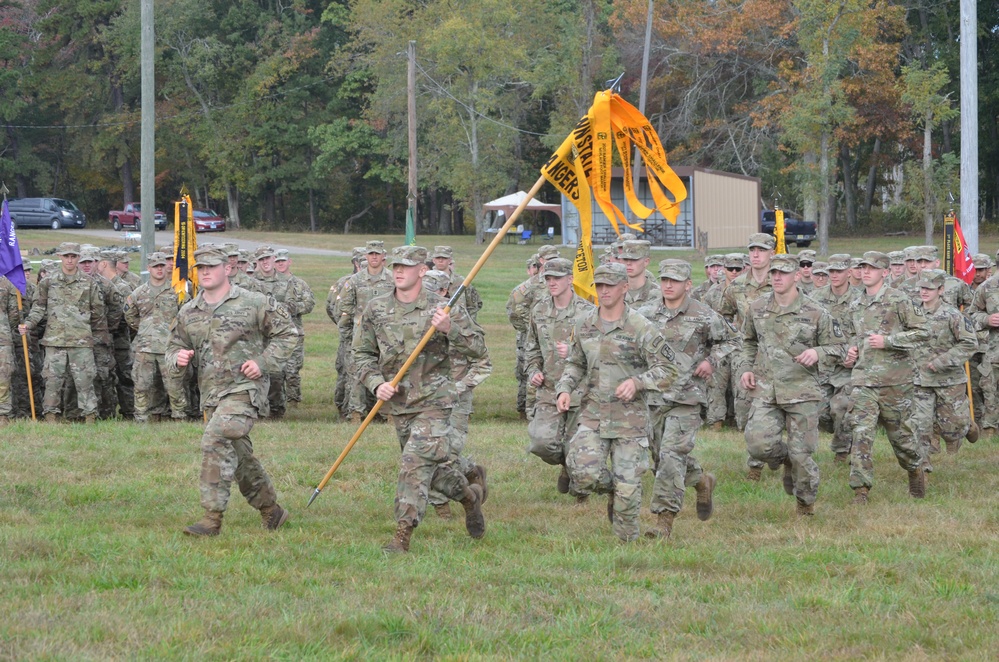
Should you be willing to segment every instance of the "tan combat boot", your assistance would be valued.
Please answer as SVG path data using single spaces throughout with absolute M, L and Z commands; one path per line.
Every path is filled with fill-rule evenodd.
M 560 473 L 557 482 L 557 491 L 562 494 L 568 494 L 570 487 L 570 477 L 567 469 L 565 465 L 562 465 Z
M 350 423 L 354 425 L 360 425 L 363 420 L 359 412 L 352 412 L 349 417 Z
M 398 522 L 396 532 L 392 540 L 381 549 L 388 553 L 405 553 L 409 551 L 410 542 L 413 526 L 404 522 Z
M 86 416 L 84 422 L 87 425 L 92 425 L 96 423 L 96 415 L 92 414 Z
M 8 416 L 0 416 L 0 427 L 8 425 L 10 421 Z
M 868 505 L 868 498 L 869 488 L 865 487 L 860 487 L 858 488 L 854 488 L 855 495 L 853 501 L 852 499 L 852 504 L 857 505 Z
M 262 523 L 264 528 L 272 531 L 278 529 L 288 519 L 289 513 L 278 504 L 259 509 L 262 519 Z
M 959 439 L 953 442 L 949 441 L 945 441 L 946 447 L 946 451 L 948 455 L 953 455 L 957 454 L 962 445 L 962 441 L 963 440 Z
M 973 444 L 977 442 L 980 437 L 981 430 L 976 422 L 972 421 L 968 432 L 965 437 L 969 443 Z M 950 449 L 950 444 L 948 444 L 948 452 Z
M 481 492 L 481 503 L 484 504 L 488 497 L 488 488 L 486 476 L 486 469 L 481 465 L 475 464 L 470 474 L 466 477 L 470 485 L 471 484 L 478 485 Z
M 989 439 L 994 438 L 997 434 L 997 429 L 993 427 L 986 427 L 981 429 L 981 435 Z
M 909 493 L 911 497 L 920 499 L 925 497 L 926 473 L 921 465 L 914 470 L 908 471 Z
M 53 424 L 58 423 L 58 416 L 55 412 L 50 412 L 45 414 L 44 418 L 45 422 Z
M 203 518 L 197 522 L 185 528 L 183 533 L 193 536 L 206 537 L 219 535 L 222 523 L 223 512 L 206 510 Z
M 782 478 L 783 488 L 786 494 L 794 496 L 794 479 L 792 471 L 793 467 L 789 458 L 786 458 L 783 463 L 783 476 Z
M 708 474 L 703 474 L 700 480 L 694 485 L 697 494 L 696 501 L 696 510 L 698 519 L 705 521 L 711 517 L 713 510 L 713 492 L 716 482 L 715 476 Z
M 801 499 L 796 499 L 796 513 L 798 517 L 805 517 L 814 516 L 814 504 L 805 504 Z
M 476 484 L 471 484 L 466 489 L 464 498 L 460 501 L 465 511 L 465 519 L 466 529 L 469 535 L 473 538 L 478 539 L 484 536 L 486 527 L 484 517 L 481 510 L 482 494 L 480 486 Z
M 720 433 L 723 429 L 723 421 L 717 421 L 712 423 L 710 427 L 711 432 Z
M 452 514 L 449 503 L 434 505 L 435 512 L 440 519 L 448 521 L 452 519 Z
M 645 535 L 649 538 L 657 538 L 664 541 L 669 539 L 670 537 L 675 516 L 675 512 L 665 511 L 658 514 L 657 519 L 657 527 L 647 531 Z
M 750 467 L 747 473 L 747 480 L 752 481 L 760 481 L 762 476 L 762 469 L 759 467 Z

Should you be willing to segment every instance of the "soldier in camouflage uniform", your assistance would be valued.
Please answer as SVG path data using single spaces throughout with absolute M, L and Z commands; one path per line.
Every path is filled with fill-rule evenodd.
M 975 419 L 981 433 L 989 437 L 994 436 L 999 425 L 999 385 L 991 362 L 987 356 L 989 345 L 989 328 L 976 322 L 976 326 L 979 346 L 978 350 L 972 357 L 969 363 Z M 991 277 L 992 261 L 987 254 L 976 254 L 972 260 L 976 268 L 974 280 L 971 286 L 973 292 L 977 292 L 980 286 Z M 970 305 L 964 309 L 970 318 L 974 308 Z
M 980 338 L 980 348 L 985 351 L 978 370 L 982 377 L 982 394 L 984 401 L 980 408 L 976 403 L 976 414 L 982 408 L 980 425 L 983 433 L 990 437 L 995 435 L 999 422 L 999 407 L 990 406 L 988 396 L 995 392 L 988 388 L 989 384 L 999 381 L 999 274 L 991 276 L 975 290 L 972 304 L 966 311 L 980 329 L 988 332 L 987 341 Z M 994 377 L 990 380 L 987 375 L 990 371 Z M 984 367 L 987 362 L 990 369 Z
M 628 286 L 628 271 L 623 264 L 607 264 L 593 270 L 600 307 L 579 319 L 564 371 L 555 388 L 559 412 L 568 412 L 571 407 L 571 394 L 578 388 L 583 388 L 577 428 L 568 445 L 566 464 L 573 484 L 579 494 L 609 494 L 608 513 L 615 534 L 623 541 L 635 541 L 639 535 L 639 516 L 642 499 L 642 477 L 649 465 L 650 418 L 643 392 L 654 391 L 666 392 L 676 380 L 678 373 L 669 344 L 654 325 L 625 303 Z
M 300 372 L 304 364 L 304 325 L 302 320 L 303 316 L 311 313 L 315 306 L 315 295 L 305 280 L 294 275 L 290 270 L 291 263 L 289 251 L 285 249 L 280 249 L 275 252 L 274 266 L 277 272 L 286 276 L 290 282 L 290 298 L 293 303 L 292 311 L 292 319 L 300 335 L 298 343 L 291 359 L 285 367 L 284 376 L 286 395 L 288 406 L 294 408 L 301 402 L 301 381 Z
M 22 263 L 25 274 L 26 291 L 22 299 L 22 306 L 18 316 L 10 321 L 14 330 L 13 351 L 14 368 L 11 377 L 12 415 L 20 418 L 27 418 L 32 416 L 31 398 L 29 397 L 27 373 L 22 346 L 16 328 L 29 316 L 36 289 L 36 284 L 31 277 L 32 267 L 31 260 L 22 254 Z M 38 343 L 38 335 L 37 331 L 28 335 L 29 360 L 36 416 L 40 411 L 42 400 L 42 384 L 41 370 L 44 357 Z
M 377 297 L 391 292 L 394 286 L 392 275 L 384 266 L 386 252 L 383 241 L 367 241 L 365 248 L 367 267 L 350 277 L 342 288 L 338 329 L 342 343 L 352 339 L 362 313 L 367 303 Z M 374 403 L 371 393 L 364 387 L 351 363 L 353 352 L 348 357 L 347 373 L 348 383 L 346 388 L 348 416 L 353 424 L 359 425 Z
M 729 354 L 719 363 L 709 379 L 705 422 L 713 432 L 720 432 L 727 418 L 734 417 L 734 397 L 735 381 L 732 377 L 731 366 L 733 354 Z M 709 289 L 702 302 L 721 315 L 723 295 L 728 287 L 744 270 L 743 256 L 739 253 L 724 254 L 723 279 Z M 724 320 L 734 327 L 734 316 L 723 316 Z
M 929 339 L 922 308 L 916 308 L 905 294 L 888 286 L 885 281 L 889 270 L 889 260 L 886 254 L 868 250 L 860 261 L 865 291 L 851 305 L 851 328 L 847 330 L 851 343 L 845 365 L 852 368 L 852 405 L 845 424 L 852 430 L 851 469 L 849 483 L 855 494 L 853 504 L 866 505 L 873 482 L 872 450 L 878 421 L 882 423 L 899 464 L 909 475 L 909 494 L 915 498 L 924 498 L 926 483 L 918 441 L 911 427 L 913 364 L 908 352 Z
M 975 275 L 973 281 L 970 286 L 973 292 L 991 276 L 991 271 L 993 264 L 992 259 L 987 254 L 980 253 L 973 255 L 973 264 L 975 267 Z
M 104 318 L 100 320 L 94 334 L 94 352 L 97 374 L 94 385 L 97 394 L 99 419 L 111 419 L 116 417 L 118 412 L 117 382 L 112 330 L 117 328 L 123 318 L 123 305 L 127 295 L 108 280 L 102 277 L 98 271 L 99 251 L 94 248 L 82 248 L 79 262 L 79 268 L 96 282 L 104 300 Z M 76 401 L 73 382 L 69 382 L 64 397 L 70 403 Z M 64 416 L 75 417 L 75 410 L 67 405 Z
M 140 275 L 135 273 L 130 270 L 131 253 L 127 251 L 116 251 L 116 267 L 119 277 L 127 283 L 132 291 L 142 284 L 142 279 Z
M 967 434 L 970 442 L 977 441 L 977 428 L 970 434 L 975 425 L 970 415 L 970 405 L 967 395 L 967 377 L 963 366 L 979 346 L 973 322 L 943 300 L 942 295 L 947 273 L 936 268 L 921 272 L 919 283 L 928 339 L 912 351 L 915 373 L 912 422 L 927 471 L 931 471 L 929 455 L 940 450 L 936 430 L 943 437 L 949 454 L 957 453 L 963 439 Z
M 629 289 L 626 295 L 626 304 L 636 309 L 636 310 L 646 305 L 655 303 L 661 299 L 661 294 L 654 276 L 647 270 L 650 260 L 651 242 L 643 240 L 629 240 L 620 243 L 618 261 L 625 265 L 628 271 Z
M 750 268 L 734 280 L 726 290 L 722 302 L 720 313 L 737 328 L 741 330 L 750 306 L 752 302 L 772 291 L 769 279 L 770 260 L 774 254 L 775 240 L 773 236 L 765 233 L 755 233 L 750 236 L 748 244 Z M 740 431 L 744 430 L 748 420 L 751 402 L 751 397 L 742 384 L 739 373 L 733 369 L 731 374 L 735 416 L 737 427 Z M 763 462 L 751 456 L 747 460 L 748 471 L 747 478 L 753 481 L 761 480 Z
M 906 277 L 906 263 L 904 251 L 892 251 L 887 253 L 890 265 L 890 274 L 887 282 L 890 287 L 898 288 Z
M 54 423 L 61 410 L 63 387 L 68 376 L 76 385 L 77 403 L 88 424 L 96 420 L 98 403 L 94 385 L 97 370 L 93 351 L 95 331 L 105 319 L 104 298 L 95 281 L 79 270 L 80 245 L 76 243 L 64 242 L 56 248 L 63 266 L 39 283 L 31 313 L 18 329 L 23 336 L 43 324 L 46 330 L 40 342 L 45 348 L 43 413 L 47 422 Z
M 286 521 L 288 514 L 278 503 L 274 485 L 254 453 L 249 434 L 259 413 L 267 408 L 268 374 L 280 374 L 280 367 L 292 355 L 298 334 L 288 314 L 268 296 L 231 285 L 227 276 L 228 262 L 226 251 L 220 247 L 198 248 L 193 257 L 199 280 L 199 294 L 181 308 L 172 327 L 166 354 L 167 363 L 177 378 L 191 365 L 197 365 L 202 407 L 207 414 L 207 423 L 201 440 L 202 462 L 200 481 L 201 504 L 205 511 L 204 518 L 184 529 L 186 534 L 196 536 L 218 536 L 229 499 L 231 482 L 236 481 L 242 494 L 253 508 L 260 510 L 263 526 L 274 531 Z
M 798 258 L 790 255 L 775 255 L 770 264 L 772 291 L 750 304 L 742 330 L 743 345 L 734 370 L 739 375 L 743 387 L 754 392 L 754 400 L 745 432 L 746 443 L 751 457 L 767 463 L 772 470 L 784 466 L 783 486 L 786 493 L 796 497 L 796 511 L 799 516 L 813 516 L 820 478 L 818 465 L 812 457 L 818 445 L 818 426 L 820 403 L 824 396 L 820 383 L 820 364 L 827 366 L 846 357 L 846 339 L 839 325 L 826 309 L 797 290 Z M 786 442 L 781 438 L 786 431 Z
M 487 355 L 482 331 L 460 306 L 452 310 L 453 319 L 444 311 L 445 301 L 438 295 L 424 291 L 421 280 L 426 272 L 427 250 L 417 246 L 403 246 L 394 249 L 390 260 L 394 289 L 368 302 L 359 318 L 353 341 L 353 361 L 362 384 L 387 405 L 403 452 L 395 502 L 396 535 L 384 550 L 391 552 L 408 552 L 412 532 L 424 516 L 431 488 L 462 504 L 465 510 L 466 530 L 474 539 L 485 535 L 485 523 L 480 506 L 486 497 L 483 471 L 480 481 L 470 484 L 450 452 L 451 431 L 449 421 L 456 394 L 452 380 L 450 354 L 457 350 L 473 361 Z M 432 325 L 436 331 L 397 386 L 390 382 Z
M 12 398 L 11 387 L 13 382 L 12 378 L 18 364 L 15 360 L 15 352 L 23 354 L 18 330 L 21 320 L 17 299 L 19 293 L 16 287 L 4 276 L 0 275 L 0 426 L 7 425 L 14 412 Z M 26 382 L 22 357 L 21 370 Z
M 256 249 L 254 256 L 257 263 L 257 268 L 253 276 L 260 291 L 274 299 L 279 307 L 283 308 L 294 322 L 294 316 L 303 314 L 306 302 L 296 298 L 296 294 L 290 277 L 277 271 L 275 267 L 275 250 L 269 246 L 261 246 Z M 270 390 L 268 395 L 269 407 L 269 418 L 280 419 L 285 415 L 287 406 L 287 396 L 285 386 L 285 369 L 292 361 L 281 365 L 276 373 L 270 374 Z
M 571 492 L 570 478 L 565 462 L 567 442 L 574 432 L 580 399 L 579 390 L 571 394 L 569 411 L 562 412 L 557 409 L 555 386 L 561 377 L 573 338 L 576 321 L 594 309 L 593 305 L 573 292 L 572 261 L 558 257 L 546 262 L 541 274 L 547 285 L 548 295 L 538 298 L 530 313 L 524 350 L 526 369 L 531 384 L 537 389 L 534 415 L 528 426 L 530 452 L 548 464 L 561 467 L 557 485 L 558 492 L 566 494 Z M 577 500 L 585 501 L 585 495 L 579 495 Z
M 492 365 L 487 351 L 482 357 L 473 360 L 467 358 L 453 347 L 450 356 L 452 367 L 452 379 L 455 385 L 456 396 L 449 421 L 451 427 L 450 446 L 450 454 L 456 465 L 469 481 L 485 480 L 485 468 L 474 464 L 464 454 L 465 445 L 468 437 L 470 417 L 473 412 L 473 390 L 492 374 Z M 428 293 L 434 293 L 446 300 L 450 300 L 448 289 L 453 283 L 450 273 L 430 269 L 424 276 L 423 285 Z M 428 502 L 434 506 L 436 513 L 443 519 L 451 519 L 451 513 L 447 497 L 431 489 Z M 465 302 L 460 298 L 454 306 L 465 308 Z M 477 330 L 485 336 L 480 326 Z M 472 318 L 472 325 L 478 326 Z
M 547 294 L 547 288 L 540 273 L 536 272 L 512 290 L 506 305 L 508 319 L 516 331 L 516 340 L 517 362 L 514 370 L 518 381 L 517 410 L 522 420 L 528 420 L 533 414 L 533 397 L 530 397 L 529 390 L 533 392 L 533 387 L 529 389 L 524 362 L 524 347 L 531 309 L 537 299 Z M 542 267 L 547 260 L 559 258 L 558 249 L 550 244 L 540 247 L 537 257 L 537 262 Z M 530 264 L 528 270 L 530 274 Z
M 797 257 L 799 264 L 799 280 L 797 284 L 799 291 L 807 295 L 811 295 L 815 288 L 812 275 L 812 268 L 817 259 L 817 255 L 816 251 L 808 249 L 799 251 Z
M 710 378 L 716 366 L 740 346 L 735 329 L 718 314 L 689 296 L 691 265 L 683 260 L 667 259 L 660 263 L 660 300 L 638 311 L 660 329 L 674 354 L 679 376 L 667 392 L 648 391 L 645 399 L 651 410 L 652 432 L 652 450 L 656 472 L 650 511 L 657 515 L 657 528 L 646 532 L 647 536 L 669 539 L 675 517 L 682 507 L 686 486 L 693 486 L 697 493 L 696 507 L 698 518 L 703 521 L 709 519 L 713 509 L 714 475 L 705 473 L 694 456 L 695 436 L 702 423 L 701 409 L 706 403 L 706 379 Z
M 828 262 L 820 261 L 813 262 L 812 273 L 812 278 L 815 290 L 827 286 L 829 281 Z
M 121 416 L 126 420 L 134 418 L 135 411 L 134 398 L 134 384 L 132 376 L 133 359 L 130 330 L 124 318 L 124 302 L 133 289 L 129 282 L 122 277 L 117 267 L 117 260 L 122 251 L 104 250 L 100 254 L 97 270 L 104 279 L 110 282 L 111 286 L 116 289 L 122 306 L 122 319 L 116 327 L 109 329 L 112 335 L 112 344 L 115 362 L 115 380 L 116 396 Z
M 434 269 L 448 274 L 449 279 L 448 292 L 454 292 L 463 283 L 465 277 L 455 272 L 454 267 L 453 252 L 451 246 L 435 246 L 431 256 Z M 463 292 L 464 305 L 474 321 L 478 320 L 477 315 L 483 306 L 483 302 L 477 290 L 473 285 L 469 285 Z
M 340 336 L 339 339 L 335 364 L 337 375 L 335 384 L 334 403 L 340 416 L 346 419 L 348 415 L 347 408 L 347 388 L 349 381 L 347 370 L 350 358 L 352 338 Z M 365 247 L 354 247 L 352 251 L 352 261 L 353 272 L 341 277 L 330 289 L 326 303 L 326 310 L 327 314 L 334 324 L 338 324 L 342 312 L 340 308 L 341 294 L 343 287 L 349 278 L 360 270 L 362 261 L 364 261 Z
M 140 422 L 156 422 L 168 417 L 181 421 L 185 420 L 189 406 L 183 379 L 175 375 L 168 367 L 165 358 L 171 325 L 177 314 L 180 306 L 176 292 L 172 288 L 166 269 L 167 263 L 166 254 L 155 252 L 148 255 L 149 281 L 136 288 L 127 298 L 124 307 L 124 316 L 127 324 L 135 331 L 134 344 L 134 356 L 132 366 L 135 400 L 135 421 Z
M 707 255 L 704 260 L 705 276 L 705 280 L 690 291 L 690 297 L 702 303 L 705 296 L 712 286 L 724 279 L 724 255 L 720 254 Z
M 851 431 L 844 425 L 849 407 L 852 388 L 851 370 L 840 363 L 832 365 L 820 365 L 820 378 L 824 396 L 820 403 L 820 423 L 825 424 L 833 435 L 831 446 L 836 462 L 845 463 L 849 462 L 852 439 Z M 835 254 L 830 256 L 827 268 L 830 280 L 829 284 L 814 291 L 811 297 L 828 311 L 841 329 L 850 329 L 852 325 L 851 305 L 860 296 L 860 292 L 850 286 L 849 275 L 849 264 L 852 257 L 848 254 Z

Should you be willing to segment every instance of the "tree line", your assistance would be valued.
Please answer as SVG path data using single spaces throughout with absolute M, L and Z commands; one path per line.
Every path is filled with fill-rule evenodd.
M 165 207 L 185 183 L 200 207 L 215 208 L 237 225 L 322 231 L 394 232 L 403 228 L 407 198 L 406 48 L 416 41 L 419 166 L 419 232 L 483 234 L 482 202 L 531 185 L 541 165 L 608 81 L 623 73 L 621 93 L 637 104 L 649 0 L 159 0 L 155 4 L 156 64 L 156 173 L 158 206 Z M 957 2 L 862 0 L 675 0 L 654 2 L 646 112 L 675 164 L 694 165 L 761 177 L 764 200 L 820 222 L 820 234 L 877 228 L 916 230 L 932 227 L 959 188 L 959 11 Z M 137 200 L 140 140 L 139 3 L 120 0 L 5 0 L 0 6 L 0 112 L 5 130 L 0 157 L 0 176 L 16 196 L 69 197 L 96 220 L 120 204 Z M 981 219 L 996 220 L 999 200 L 999 4 L 978 3 Z

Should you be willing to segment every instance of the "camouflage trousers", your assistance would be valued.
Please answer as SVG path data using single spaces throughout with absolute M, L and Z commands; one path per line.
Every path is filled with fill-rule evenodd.
M 375 401 L 374 395 L 357 379 L 352 360 L 348 357 L 346 366 L 347 374 L 346 395 L 348 416 L 354 413 L 359 413 L 363 419 L 368 413 L 373 406 Z
M 393 419 L 402 454 L 395 501 L 395 518 L 397 522 L 404 522 L 417 527 L 424 517 L 431 488 L 450 499 L 458 501 L 463 500 L 468 481 L 459 466 L 458 459 L 450 454 L 450 409 L 431 409 L 414 413 L 393 413 Z
M 820 404 L 819 422 L 832 433 L 831 450 L 834 454 L 849 454 L 852 443 L 852 436 L 849 428 L 845 425 L 847 412 L 850 405 L 852 385 L 847 384 L 838 389 L 830 384 L 822 384 L 824 397 Z
M 290 359 L 285 367 L 284 376 L 286 397 L 288 401 L 300 403 L 302 399 L 301 390 L 301 378 L 300 373 L 304 363 L 304 337 L 300 334 L 298 341 Z
M 269 410 L 266 415 L 273 418 L 282 418 L 286 412 L 287 402 L 285 387 L 285 376 L 283 372 L 278 373 L 271 373 L 269 376 L 269 383 L 268 396 Z
M 96 369 L 93 347 L 60 347 L 46 346 L 45 351 L 45 360 L 43 370 L 43 377 L 45 384 L 45 390 L 43 402 L 43 413 L 61 413 L 62 409 L 64 387 L 68 383 L 74 384 L 75 399 L 74 404 L 85 416 L 96 415 L 98 411 L 98 402 L 95 389 Z
M 472 391 L 466 389 L 458 394 L 454 406 L 451 411 L 450 426 L 449 454 L 459 471 L 467 478 L 474 473 L 475 465 L 467 455 L 463 454 L 468 435 L 470 417 L 472 413 Z M 441 492 L 431 489 L 429 497 L 429 503 L 435 506 L 442 505 L 448 502 L 448 497 Z
M 736 375 L 733 370 L 731 375 L 730 384 L 733 400 L 734 415 L 738 431 L 744 431 L 748 421 L 750 409 L 754 398 L 741 385 L 741 375 Z M 751 459 L 749 466 L 763 466 L 761 465 L 755 465 Z
M 14 366 L 10 381 L 13 415 L 19 417 L 30 417 L 32 412 L 23 352 L 23 346 L 19 338 L 15 336 L 13 351 Z M 42 376 L 42 367 L 44 358 L 36 339 L 30 339 L 29 344 L 29 357 L 32 389 L 36 416 L 41 414 L 44 382 Z
M 0 345 L 0 416 L 11 417 L 13 412 L 11 389 L 11 378 L 16 366 L 14 355 L 13 346 Z
M 338 347 L 335 362 L 335 367 L 337 374 L 335 385 L 334 398 L 334 403 L 341 417 L 348 418 L 347 403 L 348 394 L 347 390 L 348 384 L 347 364 L 350 347 L 349 343 L 344 343 L 342 338 Z
M 516 345 L 516 354 L 515 375 L 518 386 L 516 406 L 517 413 L 526 413 L 527 409 L 527 393 L 528 379 L 526 373 L 526 367 L 523 342 L 522 333 L 518 331 Z
M 247 393 L 237 393 L 223 397 L 216 407 L 207 409 L 208 421 L 201 440 L 202 464 L 200 479 L 201 506 L 206 510 L 223 512 L 227 509 L 231 483 L 236 481 L 241 493 L 250 505 L 259 510 L 277 503 L 276 492 L 269 476 L 253 453 L 253 449 L 249 434 L 258 415 Z
M 534 414 L 528 425 L 528 434 L 530 442 L 529 452 L 548 464 L 560 466 L 565 465 L 565 461 L 568 442 L 575 430 L 578 413 L 578 407 L 571 408 L 568 412 L 564 413 L 559 412 L 553 399 L 553 393 L 548 393 L 536 402 Z
M 917 439 L 921 456 L 924 462 L 929 462 L 930 447 L 933 436 L 938 433 L 945 441 L 954 442 L 962 440 L 968 432 L 971 423 L 969 403 L 966 383 L 956 385 L 933 387 L 913 386 L 913 395 L 911 424 Z
M 907 471 L 915 470 L 920 466 L 922 459 L 918 442 L 911 427 L 912 401 L 912 384 L 881 387 L 863 386 L 853 386 L 851 406 L 847 416 L 847 425 L 852 432 L 851 466 L 849 484 L 852 488 L 873 487 L 873 469 L 872 450 L 879 420 L 883 424 L 899 465 Z
M 132 419 L 135 411 L 134 394 L 133 365 L 133 354 L 130 346 L 114 348 L 115 368 L 116 395 L 122 416 L 126 419 Z
M 753 403 L 745 432 L 747 447 L 752 457 L 766 464 L 772 469 L 777 469 L 789 458 L 794 482 L 794 496 L 805 504 L 813 504 L 817 496 L 820 480 L 819 467 L 812 457 L 818 446 L 818 423 L 820 403 L 816 401 L 787 404 L 771 403 L 757 398 Z
M 704 473 L 696 458 L 690 454 L 695 446 L 695 436 L 702 423 L 700 405 L 678 405 L 668 404 L 652 408 L 653 436 L 651 449 L 655 460 L 655 477 L 650 507 L 652 513 L 656 514 L 666 511 L 677 513 L 682 507 L 686 488 L 697 484 Z
M 642 477 L 649 467 L 649 443 L 647 437 L 620 438 L 601 438 L 598 432 L 580 424 L 568 445 L 566 465 L 577 494 L 614 494 L 613 511 L 613 531 L 622 541 L 635 541 L 639 535 L 639 517 L 642 500 Z
M 142 352 L 137 352 L 132 363 L 132 376 L 134 387 L 135 420 L 139 422 L 148 422 L 150 414 L 170 417 L 183 421 L 187 416 L 188 400 L 182 377 L 175 376 L 166 364 L 165 355 Z
M 115 357 L 111 346 L 99 344 L 94 344 L 94 358 L 97 371 L 94 385 L 98 400 L 98 411 L 100 418 L 105 419 L 116 418 L 118 411 L 117 383 L 116 374 Z
M 999 375 L 999 367 L 991 363 L 983 353 L 974 354 L 969 364 L 975 415 L 975 419 L 982 428 L 990 427 L 999 429 L 999 385 L 996 380 Z
M 727 356 L 720 363 L 707 382 L 707 394 L 706 419 L 707 426 L 718 422 L 724 422 L 728 414 L 728 393 L 731 376 L 731 358 Z

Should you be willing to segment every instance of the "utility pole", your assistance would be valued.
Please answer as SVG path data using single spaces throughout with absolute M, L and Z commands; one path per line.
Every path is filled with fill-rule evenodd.
M 416 87 L 416 41 L 409 41 L 408 46 L 407 86 L 408 134 L 408 147 L 409 155 L 408 164 L 407 227 L 407 243 L 415 238 L 415 230 L 417 215 L 418 184 L 417 179 L 417 146 Z M 408 236 L 411 230 L 414 236 Z
M 960 115 L 961 119 L 960 222 L 967 244 L 972 254 L 979 252 L 979 228 L 978 224 L 979 190 L 978 155 L 978 95 L 977 72 L 977 15 L 976 0 L 960 0 Z
M 654 0 L 648 0 L 647 18 L 641 75 L 639 107 L 640 114 L 645 115 L 647 96 L 647 87 L 651 40 L 654 6 Z M 639 196 L 641 178 L 639 172 L 640 152 L 636 146 L 634 153 L 632 175 L 634 188 L 636 196 Z M 628 217 L 632 217 L 632 212 L 628 206 Z
M 140 20 L 141 24 L 141 133 L 140 201 L 141 205 L 141 272 L 147 273 L 147 255 L 155 250 L 155 113 L 154 48 L 154 13 L 153 0 L 141 0 Z

